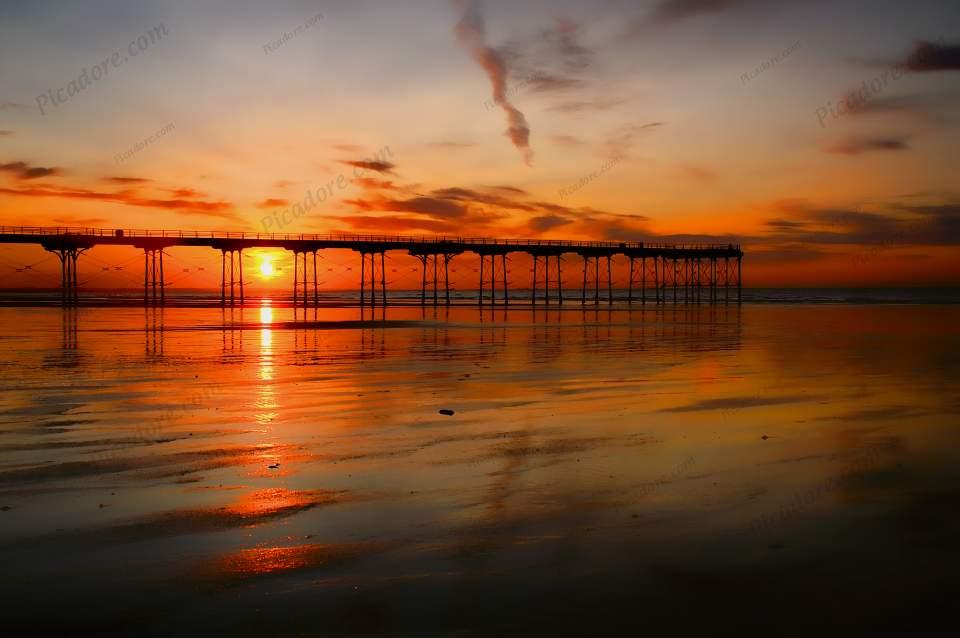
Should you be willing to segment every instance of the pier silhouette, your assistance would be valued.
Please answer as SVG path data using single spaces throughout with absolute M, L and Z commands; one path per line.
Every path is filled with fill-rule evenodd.
M 509 254 L 524 253 L 533 259 L 530 303 L 559 304 L 579 298 L 580 304 L 614 303 L 613 258 L 620 255 L 629 259 L 628 303 L 664 303 L 679 300 L 716 303 L 742 300 L 742 264 L 744 253 L 739 244 L 678 244 L 634 242 L 344 234 L 273 234 L 267 233 L 113 229 L 58 227 L 0 227 L 0 244 L 37 244 L 58 257 L 61 264 L 61 289 L 63 305 L 77 305 L 81 298 L 76 266 L 83 255 L 98 245 L 127 246 L 144 250 L 143 294 L 146 305 L 161 305 L 166 302 L 165 251 L 172 247 L 197 247 L 221 251 L 220 297 L 222 305 L 244 304 L 243 250 L 258 248 L 277 248 L 294 253 L 293 294 L 294 304 L 318 304 L 319 298 L 318 254 L 325 250 L 346 249 L 360 254 L 360 305 L 388 304 L 387 252 L 403 251 L 420 261 L 420 304 L 451 304 L 450 263 L 470 253 L 480 259 L 476 304 L 509 305 L 511 285 L 507 264 Z M 563 289 L 563 258 L 573 254 L 581 260 L 582 285 L 579 290 Z

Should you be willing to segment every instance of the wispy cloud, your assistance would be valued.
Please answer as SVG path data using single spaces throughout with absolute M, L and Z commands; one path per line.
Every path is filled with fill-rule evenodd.
M 121 176 L 112 176 L 108 177 L 104 177 L 102 181 L 109 183 L 123 185 L 143 185 L 151 182 L 152 180 L 145 178 Z
M 461 11 L 460 19 L 454 29 L 458 40 L 471 54 L 475 60 L 487 74 L 492 86 L 494 102 L 506 113 L 508 123 L 507 136 L 515 146 L 523 153 L 525 161 L 528 165 L 532 163 L 532 151 L 530 147 L 530 128 L 524 114 L 511 103 L 507 96 L 507 67 L 500 53 L 487 44 L 484 20 L 480 12 L 479 5 L 473 0 L 453 0 Z
M 960 45 L 947 44 L 927 41 L 919 41 L 915 43 L 914 48 L 902 64 L 907 70 L 918 72 L 953 71 L 960 70 Z
M 661 0 L 653 9 L 642 16 L 631 21 L 626 31 L 627 37 L 639 37 L 648 33 L 653 28 L 681 23 L 687 20 L 705 15 L 721 13 L 756 0 Z
M 255 204 L 256 208 L 267 209 L 272 208 L 283 207 L 288 206 L 290 202 L 286 199 L 274 198 L 267 198 Z
M 66 226 L 97 226 L 107 224 L 109 220 L 99 217 L 57 217 L 52 220 L 54 223 Z
M 605 98 L 607 99 L 583 100 L 572 100 L 559 103 L 547 108 L 547 111 L 569 114 L 574 114 L 592 111 L 606 111 L 626 103 L 626 100 L 615 98 Z
M 0 164 L 0 171 L 8 173 L 14 176 L 14 178 L 21 180 L 27 180 L 55 176 L 61 174 L 61 169 L 53 167 L 34 167 L 23 161 L 18 161 L 2 164 Z
M 853 155 L 858 155 L 871 152 L 892 152 L 905 151 L 909 149 L 908 137 L 904 136 L 892 137 L 850 137 L 828 146 L 827 151 L 834 154 Z
M 33 107 L 30 105 L 14 102 L 4 101 L 6 102 L 0 102 L 0 112 L 27 112 L 32 111 Z
M 783 208 L 784 215 L 771 218 L 765 223 L 770 231 L 766 240 L 787 244 L 807 246 L 832 246 L 855 245 L 863 246 L 892 245 L 906 246 L 913 245 L 948 246 L 960 244 L 960 202 L 949 200 L 933 204 L 896 204 L 883 211 L 871 211 L 807 207 L 792 204 Z M 757 242 L 765 241 L 758 237 Z
M 41 185 L 17 188 L 0 188 L 0 194 L 22 197 L 41 198 L 57 198 L 108 202 L 137 207 L 168 210 L 184 215 L 200 215 L 221 218 L 237 223 L 244 223 L 244 220 L 235 214 L 233 204 L 223 201 L 148 198 L 137 195 L 129 191 L 107 192 L 82 188 L 62 187 L 45 184 Z
M 395 164 L 391 162 L 382 160 L 343 160 L 339 163 L 357 168 L 370 170 L 385 174 L 394 174 Z
M 444 150 L 453 150 L 470 148 L 478 145 L 476 143 L 470 142 L 451 140 L 443 140 L 441 141 L 431 142 L 427 144 L 427 147 Z

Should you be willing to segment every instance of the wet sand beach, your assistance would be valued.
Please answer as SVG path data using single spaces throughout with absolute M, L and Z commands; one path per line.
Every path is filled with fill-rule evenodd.
M 5 622 L 39 634 L 238 635 L 565 635 L 763 631 L 775 635 L 912 635 L 950 617 L 960 560 L 960 431 L 960 306 L 766 304 L 567 309 L 390 308 L 372 315 L 353 308 L 294 309 L 263 304 L 245 308 L 0 308 L 0 582 Z

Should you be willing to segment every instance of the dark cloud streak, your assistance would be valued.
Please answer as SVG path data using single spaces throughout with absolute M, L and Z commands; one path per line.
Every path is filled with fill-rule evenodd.
M 455 0 L 454 4 L 461 9 L 461 17 L 454 29 L 458 40 L 471 54 L 475 60 L 487 74 L 492 86 L 494 102 L 506 113 L 508 122 L 507 136 L 515 146 L 523 153 L 525 162 L 531 165 L 533 156 L 530 146 L 530 129 L 524 114 L 515 107 L 507 97 L 507 70 L 506 65 L 500 53 L 486 43 L 485 25 L 477 3 L 473 0 Z

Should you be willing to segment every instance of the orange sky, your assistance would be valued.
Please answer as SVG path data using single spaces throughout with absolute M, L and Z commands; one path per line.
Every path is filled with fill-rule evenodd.
M 0 10 L 0 224 L 50 225 L 307 233 L 332 231 L 617 240 L 741 242 L 745 248 L 747 285 L 947 285 L 960 283 L 960 201 L 954 184 L 960 46 L 942 38 L 945 24 L 960 24 L 956 3 L 934 0 L 915 3 L 877 2 L 866 19 L 854 3 L 812 3 L 660 0 L 634 4 L 575 1 L 513 3 L 505 1 L 395 4 L 365 1 L 319 11 L 291 2 L 194 7 L 187 3 L 119 11 L 79 30 L 68 27 L 84 9 L 55 2 Z M 107 286 L 135 285 L 138 265 L 135 250 L 96 248 L 80 266 Z M 40 249 L 0 246 L 0 286 L 57 285 L 20 268 L 47 258 Z M 212 251 L 177 249 L 182 285 L 213 286 L 219 257 Z M 248 258 L 251 281 L 284 288 L 292 258 L 275 250 Z M 328 255 L 348 288 L 350 258 Z M 272 277 L 257 276 L 265 259 L 283 270 Z M 103 268 L 129 262 L 123 272 Z

